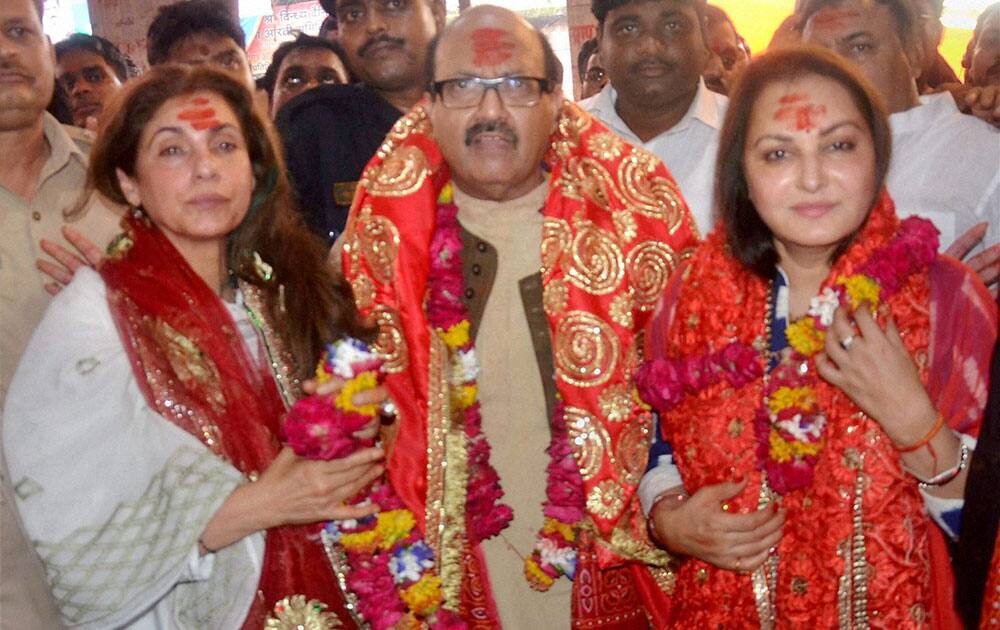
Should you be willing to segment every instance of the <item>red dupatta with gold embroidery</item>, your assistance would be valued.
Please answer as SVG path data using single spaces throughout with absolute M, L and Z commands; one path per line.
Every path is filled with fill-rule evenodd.
M 199 277 L 159 229 L 146 218 L 127 217 L 123 222 L 129 246 L 104 262 L 99 270 L 106 284 L 110 309 L 132 366 L 133 373 L 148 405 L 164 418 L 199 439 L 208 448 L 249 477 L 265 471 L 282 447 L 278 432 L 285 410 L 267 360 L 262 356 L 256 361 L 250 356 L 228 310 L 214 290 Z M 277 600 L 298 594 L 324 602 L 346 622 L 350 619 L 344 612 L 340 591 L 320 543 L 316 540 L 317 526 L 284 526 L 267 530 L 263 565 L 258 590 L 243 627 L 260 629 Z
M 573 446 L 584 484 L 588 520 L 603 542 L 595 548 L 601 567 L 610 567 L 630 559 L 665 567 L 667 556 L 650 545 L 635 490 L 647 462 L 652 416 L 635 402 L 631 377 L 639 362 L 636 337 L 654 310 L 671 272 L 696 242 L 695 228 L 676 186 L 663 165 L 648 152 L 632 147 L 570 102 L 565 103 L 544 162 L 552 177 L 543 212 L 542 267 L 545 307 L 551 330 L 557 388 L 566 410 Z M 467 549 L 462 560 L 467 566 L 476 553 L 465 535 L 463 488 L 450 488 L 441 463 L 447 461 L 449 469 L 463 464 L 464 450 L 449 450 L 449 440 L 458 434 L 442 404 L 448 395 L 442 357 L 424 311 L 431 243 L 439 192 L 451 177 L 421 104 L 396 124 L 363 175 L 350 213 L 343 256 L 344 270 L 361 313 L 373 316 L 380 328 L 379 345 L 387 357 L 387 387 L 400 408 L 399 430 L 389 457 L 388 475 L 398 494 L 412 510 L 440 562 L 447 606 L 458 609 L 459 603 L 448 597 L 462 588 L 463 568 L 448 567 L 458 550 Z M 645 592 L 658 590 L 650 572 L 637 568 Z

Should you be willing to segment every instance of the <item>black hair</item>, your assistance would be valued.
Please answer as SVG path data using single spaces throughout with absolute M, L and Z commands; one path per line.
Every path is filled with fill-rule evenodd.
M 245 49 L 245 35 L 236 17 L 222 0 L 182 0 L 160 7 L 147 32 L 147 56 L 150 67 L 167 62 L 171 49 L 180 41 L 192 35 L 207 32 L 232 39 L 241 49 Z
M 640 0 L 591 0 L 591 11 L 598 23 L 598 33 L 602 30 L 608 13 L 613 10 Z M 705 15 L 706 0 L 674 0 L 682 3 L 693 5 L 699 17 L 703 22 Z
M 582 43 L 577 59 L 577 66 L 579 78 L 581 82 L 585 80 L 587 70 L 587 66 L 591 57 L 597 52 L 598 46 L 597 38 L 591 38 Z
M 547 38 L 541 30 L 536 27 L 532 26 L 532 30 L 536 33 L 543 51 L 544 67 L 544 78 L 548 80 L 553 87 L 561 85 L 563 76 L 563 67 Z M 425 65 L 425 80 L 427 89 L 431 90 L 435 80 L 436 65 L 435 60 L 437 47 L 441 38 L 446 30 L 442 29 L 431 40 L 427 49 L 427 61 Z
M 68 125 L 73 125 L 74 123 L 70 98 L 63 85 L 55 79 L 52 97 L 46 109 L 46 111 L 55 117 L 61 124 Z
M 875 4 L 885 6 L 890 12 L 896 24 L 900 42 L 904 44 L 911 42 L 914 34 L 916 19 L 912 6 L 908 0 L 874 0 Z M 842 4 L 846 0 L 805 0 L 801 10 L 801 23 L 804 27 L 813 15 L 824 8 Z
M 765 89 L 776 83 L 784 83 L 814 75 L 825 77 L 836 82 L 847 91 L 866 124 L 874 145 L 875 183 L 873 207 L 884 185 L 891 157 L 891 135 L 886 108 L 877 91 L 853 65 L 828 49 L 812 46 L 795 45 L 777 48 L 753 60 L 746 66 L 732 91 L 720 136 L 716 165 L 715 186 L 716 208 L 725 228 L 727 241 L 733 256 L 746 267 L 763 278 L 771 279 L 778 260 L 771 231 L 761 218 L 749 195 L 745 169 L 745 152 L 753 109 Z M 838 257 L 846 246 L 846 241 L 833 255 Z
M 258 82 L 258 87 L 263 89 L 272 97 L 281 65 L 286 56 L 296 49 L 318 48 L 331 51 L 343 62 L 344 57 L 342 48 L 326 39 L 315 36 L 311 36 L 300 32 L 296 36 L 294 40 L 284 42 L 274 51 L 270 65 L 264 75 Z
M 110 41 L 100 36 L 76 33 L 54 45 L 57 61 L 64 55 L 75 50 L 83 50 L 100 56 L 112 69 L 120 82 L 124 83 L 128 79 L 139 75 L 139 71 L 135 64 Z

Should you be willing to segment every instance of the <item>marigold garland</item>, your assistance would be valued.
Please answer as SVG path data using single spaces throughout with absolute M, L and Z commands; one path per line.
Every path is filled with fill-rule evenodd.
M 856 273 L 827 280 L 812 300 L 806 315 L 786 326 L 786 336 L 790 349 L 766 379 L 764 404 L 757 410 L 754 421 L 759 466 L 766 471 L 771 488 L 782 494 L 812 484 L 813 468 L 825 444 L 824 433 L 828 420 L 816 405 L 814 356 L 824 348 L 826 332 L 833 321 L 833 315 L 838 306 L 854 310 L 867 303 L 874 313 L 879 304 L 897 291 L 911 275 L 923 272 L 935 258 L 938 245 L 937 231 L 929 221 L 914 216 L 902 221 L 894 238 L 872 254 Z M 643 398 L 663 412 L 680 403 L 684 396 L 696 393 L 724 379 L 737 388 L 763 375 L 763 362 L 756 349 L 734 342 L 721 351 L 709 354 L 648 361 L 638 371 L 636 381 Z M 727 352 L 741 362 L 725 361 L 720 358 Z

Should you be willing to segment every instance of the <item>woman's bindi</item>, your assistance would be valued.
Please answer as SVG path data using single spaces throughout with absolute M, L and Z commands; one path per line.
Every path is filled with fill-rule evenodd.
M 194 130 L 199 131 L 209 129 L 220 126 L 221 122 L 218 120 L 216 110 L 211 107 L 206 107 L 209 103 L 208 99 L 200 98 L 196 98 L 191 101 L 193 107 L 189 107 L 181 111 L 178 115 L 178 120 L 182 122 L 187 122 Z

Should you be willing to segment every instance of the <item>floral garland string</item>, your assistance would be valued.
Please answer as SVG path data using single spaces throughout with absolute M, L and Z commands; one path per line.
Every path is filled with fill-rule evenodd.
M 358 598 L 358 612 L 376 630 L 420 628 L 460 629 L 466 626 L 457 615 L 441 607 L 443 600 L 440 578 L 436 575 L 433 550 L 421 539 L 414 514 L 407 509 L 383 474 L 354 504 L 376 504 L 381 509 L 377 514 L 356 520 L 329 521 L 325 529 L 326 536 L 344 549 L 349 565 L 347 585 Z M 378 386 L 381 360 L 365 343 L 346 337 L 329 346 L 317 368 L 317 380 L 323 382 L 336 375 L 348 380 L 336 397 L 308 396 L 297 402 L 290 410 L 283 429 L 286 441 L 300 457 L 325 460 L 344 457 L 357 450 L 374 444 L 374 439 L 358 439 L 352 434 L 373 421 L 378 412 L 378 405 L 355 406 L 351 400 L 354 394 Z
M 826 332 L 833 321 L 834 312 L 841 306 L 854 310 L 867 303 L 874 314 L 880 303 L 898 291 L 910 276 L 926 269 L 937 255 L 938 232 L 928 220 L 911 217 L 902 222 L 894 239 L 874 252 L 856 273 L 827 280 L 812 300 L 806 315 L 787 326 L 786 335 L 791 349 L 766 380 L 763 405 L 757 409 L 754 420 L 759 465 L 766 473 L 771 487 L 780 494 L 811 486 L 814 466 L 825 444 L 826 416 L 816 407 L 815 370 L 807 365 L 824 347 Z M 764 368 L 756 349 L 734 342 L 719 352 L 702 355 L 648 361 L 637 372 L 636 381 L 643 398 L 663 412 L 679 404 L 685 395 L 693 394 L 724 379 L 737 388 L 763 376 Z
M 468 506 L 471 524 L 476 537 L 481 540 L 496 534 L 508 524 L 512 516 L 509 508 L 486 513 L 487 519 L 475 518 L 481 511 L 472 507 L 492 505 L 503 495 L 496 472 L 488 465 L 489 445 L 481 431 L 481 419 L 475 390 L 467 390 L 478 373 L 470 339 L 468 312 L 460 298 L 464 288 L 461 257 L 461 229 L 457 219 L 458 210 L 453 201 L 453 188 L 449 182 L 441 191 L 438 201 L 437 222 L 430 250 L 431 259 L 430 292 L 427 310 L 431 324 L 455 355 L 455 373 L 463 379 L 458 403 L 465 409 L 469 444 L 470 471 L 479 471 L 477 482 L 470 478 Z M 573 579 L 576 568 L 576 543 L 580 523 L 584 517 L 583 484 L 567 432 L 561 402 L 554 411 L 553 425 L 548 454 L 546 500 L 543 507 L 545 519 L 532 552 L 525 560 L 524 573 L 530 585 L 537 590 L 546 591 L 561 575 Z

